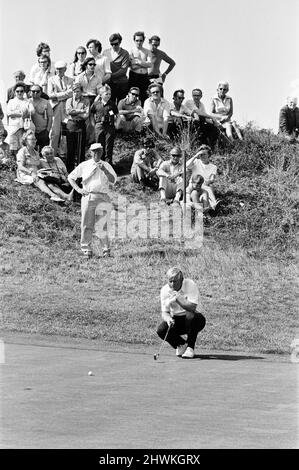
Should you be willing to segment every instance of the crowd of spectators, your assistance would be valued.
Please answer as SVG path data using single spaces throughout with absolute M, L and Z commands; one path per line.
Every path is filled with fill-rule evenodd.
M 18 69 L 13 75 L 15 83 L 7 91 L 6 121 L 0 104 L 0 159 L 3 164 L 13 158 L 17 164 L 17 181 L 24 184 L 33 184 L 56 201 L 70 201 L 72 196 L 62 184 L 67 184 L 67 175 L 85 160 L 88 147 L 96 142 L 102 145 L 102 159 L 114 167 L 113 157 L 115 136 L 119 133 L 144 136 L 143 147 L 135 153 L 131 170 L 133 181 L 141 185 L 142 189 L 148 186 L 160 191 L 161 202 L 172 201 L 179 204 L 182 199 L 182 154 L 179 141 L 185 131 L 194 137 L 200 150 L 186 162 L 190 177 L 187 183 L 187 201 L 195 206 L 202 204 L 204 208 L 214 210 L 217 204 L 212 187 L 218 169 L 209 160 L 218 139 L 224 138 L 231 143 L 236 139 L 243 140 L 243 134 L 233 117 L 233 99 L 228 94 L 230 85 L 225 81 L 219 81 L 208 112 L 201 101 L 203 94 L 200 88 L 192 89 L 192 98 L 185 100 L 184 89 L 174 90 L 171 104 L 164 96 L 164 89 L 167 76 L 175 69 L 176 61 L 160 49 L 160 38 L 155 35 L 148 39 L 149 48 L 144 47 L 145 35 L 141 30 L 133 34 L 133 47 L 129 50 L 122 48 L 122 36 L 116 32 L 109 37 L 110 48 L 103 50 L 99 39 L 89 39 L 84 46 L 77 47 L 73 59 L 69 64 L 64 60 L 52 61 L 50 46 L 42 41 L 36 48 L 37 61 L 30 69 L 28 82 L 24 71 Z M 279 113 L 279 132 L 290 142 L 298 141 L 299 115 L 296 98 L 290 97 Z M 54 162 L 64 176 L 64 182 L 49 183 L 41 171 L 45 161 L 51 166 Z M 164 161 L 155 150 L 155 141 L 160 138 L 173 144 L 168 160 Z M 166 63 L 165 71 L 160 69 Z

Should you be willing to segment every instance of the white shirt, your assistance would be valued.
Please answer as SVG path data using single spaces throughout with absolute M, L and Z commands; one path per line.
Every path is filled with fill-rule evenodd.
M 203 176 L 205 184 L 213 174 L 216 176 L 217 172 L 217 166 L 211 163 L 206 164 L 201 161 L 200 159 L 196 159 L 193 164 L 191 168 L 192 168 L 192 176 L 196 175 L 200 174 L 199 175 Z
M 185 103 L 185 107 L 189 109 L 191 113 L 192 112 L 194 111 L 197 112 L 200 116 L 202 112 L 203 113 L 206 114 L 206 110 L 204 104 L 200 102 L 198 107 L 193 100 L 192 98 L 191 100 L 187 100 Z
M 83 189 L 91 193 L 97 194 L 98 193 L 109 193 L 109 184 L 115 184 L 117 176 L 111 165 L 107 162 L 101 160 L 101 164 L 103 164 L 109 172 L 114 178 L 114 182 L 110 183 L 107 177 L 103 171 L 99 167 L 97 163 L 92 158 L 79 164 L 69 175 L 70 178 L 75 180 L 79 178 L 82 178 Z
M 160 292 L 161 306 L 162 312 L 170 313 L 171 316 L 178 315 L 183 315 L 187 312 L 176 302 L 174 302 L 169 305 L 168 300 L 174 295 L 175 291 L 171 289 L 169 285 L 167 284 L 162 287 Z M 185 299 L 194 304 L 198 305 L 199 301 L 199 292 L 198 288 L 196 284 L 193 280 L 187 278 L 183 280 L 182 286 L 179 292 L 185 297 Z
M 156 119 L 159 125 L 163 125 L 164 120 L 168 119 L 170 115 L 170 104 L 166 99 L 162 98 L 161 99 L 159 103 L 156 103 L 151 97 L 147 99 L 146 99 L 144 103 L 144 112 L 145 116 L 154 116 Z

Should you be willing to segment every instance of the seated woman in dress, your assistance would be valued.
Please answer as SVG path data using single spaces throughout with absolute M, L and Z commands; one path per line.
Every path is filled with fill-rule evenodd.
M 192 171 L 192 178 L 197 175 L 201 175 L 203 177 L 204 181 L 201 186 L 202 190 L 206 191 L 208 196 L 208 208 L 206 205 L 205 208 L 215 209 L 219 201 L 216 201 L 213 189 L 213 185 L 217 172 L 217 166 L 210 162 L 212 151 L 208 145 L 202 144 L 197 153 L 187 161 L 186 165 L 187 169 Z
M 44 146 L 41 151 L 42 157 L 40 161 L 41 165 L 41 168 L 38 172 L 39 177 L 43 177 L 43 178 L 47 185 L 55 194 L 59 196 L 63 199 L 67 201 L 72 201 L 74 191 L 68 181 L 68 174 L 66 166 L 63 162 L 59 157 L 55 157 L 54 153 L 54 149 L 50 146 Z
M 52 190 L 43 179 L 38 176 L 39 169 L 41 168 L 41 163 L 38 151 L 35 150 L 36 140 L 35 135 L 33 131 L 29 130 L 23 135 L 22 140 L 22 148 L 18 151 L 17 156 L 17 176 L 16 181 L 26 185 L 33 185 L 39 189 L 50 197 L 52 201 L 59 202 L 64 202 L 67 198 L 58 197 L 57 193 Z
M 219 82 L 217 89 L 217 94 L 212 100 L 211 112 L 216 119 L 217 119 L 218 123 L 222 125 L 226 132 L 228 139 L 233 143 L 233 127 L 238 137 L 242 141 L 243 139 L 241 132 L 236 122 L 231 119 L 233 114 L 233 101 L 231 97 L 227 95 L 229 88 L 228 82 Z
M 87 55 L 87 51 L 85 47 L 83 46 L 79 46 L 76 50 L 74 57 L 74 59 L 70 65 L 69 69 L 68 74 L 71 78 L 75 78 L 78 75 L 83 72 L 82 66 L 84 62 Z

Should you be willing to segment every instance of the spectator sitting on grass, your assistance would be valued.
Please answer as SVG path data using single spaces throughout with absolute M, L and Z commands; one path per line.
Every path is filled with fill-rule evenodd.
M 135 131 L 141 133 L 142 129 L 144 117 L 143 108 L 141 107 L 141 103 L 139 99 L 140 91 L 138 87 L 131 87 L 127 96 L 127 97 L 119 101 L 118 106 L 119 114 L 116 123 L 116 129 L 121 130 L 128 133 Z
M 43 192 L 50 196 L 51 200 L 57 202 L 62 202 L 65 200 L 59 197 L 58 197 L 56 193 L 50 189 L 44 180 L 38 176 L 38 171 L 41 167 L 41 163 L 38 151 L 35 150 L 36 140 L 35 135 L 33 131 L 29 130 L 23 135 L 22 140 L 22 148 L 18 151 L 17 156 L 17 176 L 16 181 L 22 184 L 29 185 L 34 185 Z
M 243 140 L 243 137 L 239 128 L 235 121 L 231 120 L 233 113 L 233 101 L 231 97 L 227 95 L 229 88 L 229 83 L 224 81 L 218 83 L 217 94 L 212 100 L 211 112 L 216 118 L 218 122 L 225 130 L 227 138 L 232 142 L 234 141 L 233 133 L 233 127 L 237 135 L 238 139 Z
M 131 169 L 131 173 L 133 181 L 141 184 L 143 191 L 146 185 L 154 189 L 158 189 L 158 185 L 159 181 L 157 175 L 157 171 L 162 160 L 154 149 L 155 147 L 154 140 L 151 138 L 145 138 L 143 141 L 143 148 L 135 152 L 133 163 Z
M 2 165 L 6 165 L 10 162 L 11 158 L 9 146 L 5 141 L 5 140 L 7 136 L 7 132 L 4 127 L 2 128 L 0 128 L 0 164 Z
M 150 97 L 145 100 L 144 104 L 145 124 L 149 126 L 149 129 L 155 132 L 159 136 L 164 137 L 168 137 L 167 134 L 169 120 L 170 114 L 170 103 L 165 99 L 161 97 L 161 88 L 158 84 L 153 84 L 149 86 L 148 90 Z
M 299 133 L 299 109 L 297 106 L 297 97 L 287 97 L 287 105 L 280 109 L 279 120 L 279 133 L 287 139 L 291 143 L 299 141 L 298 137 Z
M 200 175 L 204 178 L 204 182 L 202 185 L 202 189 L 208 193 L 208 200 L 209 208 L 215 209 L 219 201 L 216 201 L 213 189 L 213 185 L 217 172 L 217 166 L 210 162 L 210 158 L 212 153 L 211 149 L 208 145 L 202 144 L 197 153 L 187 161 L 186 167 L 192 170 L 192 177 L 196 175 Z
M 68 174 L 66 166 L 60 158 L 54 156 L 54 149 L 50 146 L 44 146 L 41 152 L 43 158 L 41 160 L 41 168 L 38 172 L 38 176 L 42 177 L 48 186 L 55 194 L 59 196 L 66 201 L 71 202 L 73 199 L 73 195 L 74 191 L 71 186 L 68 180 Z M 52 177 L 52 183 L 50 182 Z
M 206 211 L 209 207 L 208 197 L 208 192 L 202 187 L 204 183 L 204 177 L 199 174 L 194 174 L 190 179 L 189 183 L 186 189 L 186 202 L 192 205 L 198 212 L 202 213 L 202 211 Z
M 178 147 L 174 147 L 170 152 L 170 160 L 164 161 L 160 166 L 156 174 L 159 176 L 159 186 L 161 202 L 165 204 L 167 199 L 173 199 L 173 203 L 179 204 L 182 197 L 183 191 L 183 169 L 181 161 L 181 149 Z

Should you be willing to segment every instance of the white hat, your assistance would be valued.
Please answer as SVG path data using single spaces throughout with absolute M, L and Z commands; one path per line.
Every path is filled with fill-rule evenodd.
M 91 143 L 90 150 L 103 149 L 103 146 L 99 143 L 93 143 L 92 145 Z
M 67 63 L 63 61 L 57 61 L 55 64 L 55 68 L 58 69 L 65 68 L 67 67 Z

